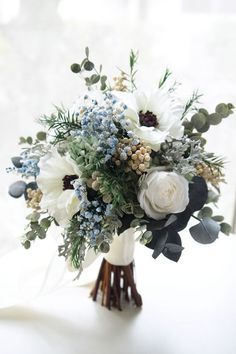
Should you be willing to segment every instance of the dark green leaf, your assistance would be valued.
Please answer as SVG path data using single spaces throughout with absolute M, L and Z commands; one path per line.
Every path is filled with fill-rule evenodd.
M 209 124 L 213 125 L 217 125 L 217 124 L 221 123 L 222 119 L 221 115 L 217 113 L 212 113 L 214 114 L 210 114 L 208 117 L 208 120 Z
M 33 142 L 33 141 L 32 137 L 28 136 L 30 137 L 27 137 L 26 142 L 27 140 L 27 143 L 31 145 Z
M 229 109 L 227 104 L 223 103 L 221 103 L 217 105 L 215 109 L 216 113 L 217 113 L 223 118 L 228 117 L 229 113 Z
M 85 49 L 85 53 L 87 58 L 89 57 L 89 48 L 87 46 Z
M 84 68 L 86 71 L 90 71 L 93 70 L 94 66 L 94 64 L 92 62 L 88 61 L 87 60 L 84 64 Z
M 45 141 L 47 136 L 46 132 L 41 131 L 39 132 L 38 132 L 36 136 L 38 140 L 43 141 Z
M 74 73 L 79 73 L 81 70 L 81 66 L 77 63 L 73 63 L 70 68 L 72 69 L 70 70 Z
M 206 123 L 207 120 L 205 115 L 202 113 L 197 113 L 192 116 L 191 121 L 192 125 L 199 131 L 199 129 L 203 128 Z
M 99 82 L 100 78 L 100 75 L 94 74 L 90 77 L 90 80 L 92 84 L 97 84 L 95 83 Z
M 222 233 L 226 234 L 227 236 L 231 233 L 232 229 L 231 225 L 230 225 L 226 223 L 221 223 L 220 225 L 220 229 Z

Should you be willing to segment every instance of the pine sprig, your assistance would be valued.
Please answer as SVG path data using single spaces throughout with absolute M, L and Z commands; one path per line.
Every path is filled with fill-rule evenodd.
M 181 119 L 183 119 L 189 112 L 197 109 L 195 105 L 200 103 L 199 99 L 204 95 L 198 93 L 197 89 L 196 91 L 193 92 L 191 97 L 190 98 L 186 103 L 182 115 Z
M 158 87 L 160 88 L 163 87 L 163 86 L 166 82 L 168 78 L 169 78 L 172 73 L 168 68 L 166 68 L 165 72 L 162 78 L 160 79 Z
M 45 115 L 40 119 L 40 123 L 47 127 L 49 131 L 52 131 L 52 135 L 54 139 L 53 143 L 55 144 L 61 141 L 63 141 L 67 139 L 70 135 L 71 131 L 76 130 L 79 128 L 79 121 L 76 115 L 71 113 L 67 110 L 66 109 L 55 106 L 56 110 L 57 111 L 49 116 Z

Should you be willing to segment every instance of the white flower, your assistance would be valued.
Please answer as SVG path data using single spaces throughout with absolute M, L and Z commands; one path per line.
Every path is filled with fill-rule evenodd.
M 189 189 L 189 185 L 186 179 L 182 176 L 174 172 L 160 172 L 155 168 L 149 170 L 141 186 L 140 190 L 138 194 L 138 199 L 141 207 L 145 212 L 148 216 L 156 220 L 161 220 L 167 215 L 171 213 L 177 213 L 181 212 L 185 210 L 189 202 L 189 197 L 188 193 Z
M 167 136 L 179 139 L 183 136 L 184 128 L 181 121 L 182 109 L 175 101 L 170 93 L 159 89 L 148 95 L 142 92 L 136 91 L 132 93 L 119 92 L 115 93 L 122 102 L 126 104 L 128 108 L 124 113 L 126 118 L 130 124 L 130 130 L 134 132 L 136 136 L 142 140 L 152 148 L 153 150 L 158 151 L 160 143 L 164 142 Z
M 73 216 L 80 208 L 80 202 L 70 182 L 80 176 L 80 172 L 74 161 L 68 156 L 61 156 L 55 148 L 40 159 L 39 166 L 40 172 L 37 178 L 37 183 L 40 190 L 42 191 L 43 195 L 40 205 L 42 209 L 46 209 L 51 216 L 55 218 L 59 225 L 65 226 Z

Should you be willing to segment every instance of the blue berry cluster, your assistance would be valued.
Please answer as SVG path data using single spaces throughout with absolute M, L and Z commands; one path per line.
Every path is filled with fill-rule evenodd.
M 12 172 L 14 171 L 20 174 L 24 177 L 35 177 L 39 174 L 40 170 L 38 166 L 39 158 L 32 156 L 27 152 L 23 152 L 20 156 L 12 159 L 13 165 L 15 166 L 7 168 L 7 172 Z
M 110 93 L 105 93 L 102 102 L 92 99 L 87 96 L 84 97 L 84 104 L 78 108 L 78 112 L 75 113 L 80 120 L 80 124 L 81 128 L 75 132 L 73 132 L 73 135 L 86 138 L 92 138 L 92 142 L 96 151 L 104 155 L 104 162 L 109 161 L 116 151 L 116 147 L 119 141 L 117 137 L 119 126 L 124 129 L 128 128 L 128 124 L 125 118 L 124 112 L 128 107 L 119 101 Z
M 76 196 L 80 199 L 81 203 L 81 210 L 77 218 L 78 223 L 79 221 L 79 229 L 78 234 L 79 236 L 88 238 L 91 246 L 96 245 L 96 240 L 99 235 L 103 235 L 104 237 L 108 236 L 109 231 L 104 229 L 104 224 L 106 217 L 112 216 L 112 208 L 113 208 L 112 204 L 106 204 L 100 200 L 96 199 L 92 201 L 89 201 L 87 195 L 87 190 L 85 182 L 78 179 L 72 182 L 75 189 Z

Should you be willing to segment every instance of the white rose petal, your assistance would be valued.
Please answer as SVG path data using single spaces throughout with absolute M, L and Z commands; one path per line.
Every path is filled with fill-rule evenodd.
M 145 212 L 148 216 L 156 220 L 161 220 L 167 215 L 173 213 L 177 213 L 181 212 L 185 210 L 189 202 L 189 185 L 187 180 L 182 176 L 174 172 L 161 172 L 156 169 L 149 170 L 143 183 L 138 194 L 138 199 L 141 207 Z

